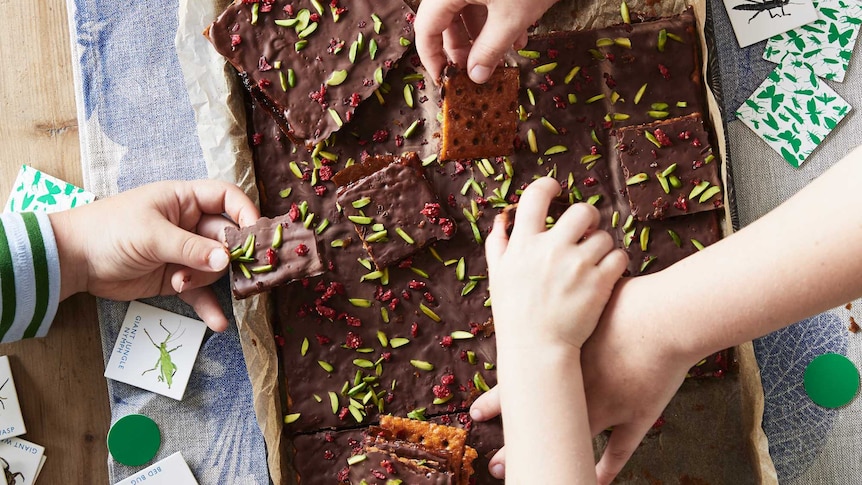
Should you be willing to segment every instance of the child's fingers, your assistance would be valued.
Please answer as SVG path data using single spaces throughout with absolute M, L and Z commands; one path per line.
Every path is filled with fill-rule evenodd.
M 600 219 L 600 214 L 598 210 L 590 204 L 584 203 L 577 203 L 567 208 L 565 212 L 558 218 L 553 228 L 554 233 L 565 237 L 569 240 L 574 242 L 579 240 L 597 227 Z
M 218 241 L 225 244 L 225 228 L 230 227 L 237 228 L 237 225 L 225 217 L 220 215 L 207 215 L 202 216 L 195 229 L 196 233 L 204 237 Z
M 477 83 L 484 83 L 489 79 L 494 69 L 500 62 L 504 55 L 525 30 L 526 26 L 521 24 L 519 18 L 507 9 L 493 3 L 489 8 L 485 26 L 474 40 L 467 64 L 470 78 Z
M 491 419 L 501 414 L 501 407 L 498 386 L 494 386 L 488 391 L 479 396 L 470 407 L 470 415 L 473 420 L 481 422 Z
M 613 275 L 616 277 L 620 277 L 624 272 L 628 266 L 629 258 L 628 254 L 624 250 L 617 248 L 607 253 L 597 264 L 598 268 L 604 273 L 608 275 Z
M 505 446 L 503 446 L 495 453 L 489 461 L 488 469 L 491 475 L 495 478 L 501 480 L 505 479 Z
M 503 213 L 495 216 L 491 232 L 488 235 L 485 242 L 486 260 L 488 265 L 489 271 L 493 271 L 506 249 L 508 245 L 508 236 L 506 233 L 506 217 Z
M 453 20 L 468 3 L 464 0 L 449 0 L 445 1 L 438 1 L 422 2 L 419 7 L 414 25 L 417 51 L 423 64 L 436 83 L 447 61 L 443 46 L 443 32 L 449 27 Z
M 644 421 L 615 426 L 612 431 L 606 447 L 600 460 L 596 466 L 596 474 L 600 485 L 610 484 L 632 455 L 653 423 Z
M 173 264 L 168 264 L 164 273 L 169 280 L 170 288 L 177 294 L 201 287 L 209 286 L 220 278 L 222 274 L 221 272 L 208 272 L 190 269 L 186 267 Z M 164 287 L 163 283 L 163 292 L 165 292 Z
M 181 209 L 185 209 L 193 201 L 186 200 L 186 190 L 190 191 L 198 207 L 203 214 L 211 214 L 216 215 L 225 213 L 241 226 L 253 225 L 260 217 L 259 209 L 240 188 L 235 185 L 226 182 L 214 180 L 198 180 L 190 182 L 185 182 L 177 192 Z
M 229 256 L 226 248 L 222 243 L 206 237 L 198 235 L 180 228 L 165 220 L 152 228 L 152 235 L 149 241 L 145 242 L 145 247 L 139 248 L 140 251 L 155 259 L 155 263 L 172 263 L 202 271 L 219 272 L 225 270 L 229 263 Z
M 461 13 L 461 16 L 469 34 L 471 38 L 476 38 L 483 28 L 487 20 L 487 8 L 483 5 L 467 5 Z
M 520 50 L 525 48 L 528 42 L 528 35 L 525 30 L 515 41 L 513 44 L 513 50 Z
M 228 323 L 227 319 L 213 291 L 210 287 L 201 287 L 180 294 L 179 297 L 193 308 L 197 314 L 212 331 L 221 332 L 227 329 Z
M 578 244 L 581 253 L 587 262 L 593 265 L 597 265 L 611 252 L 614 247 L 614 242 L 612 237 L 606 231 L 594 231 L 587 235 L 583 241 Z
M 471 39 L 463 21 L 461 17 L 456 15 L 452 20 L 449 27 L 443 32 L 443 43 L 444 49 L 451 61 L 457 65 L 465 67 L 471 46 Z
M 540 233 L 546 230 L 546 219 L 549 205 L 552 199 L 560 194 L 561 189 L 559 183 L 551 177 L 542 177 L 531 183 L 524 191 L 519 200 L 515 216 L 515 222 L 512 235 L 512 239 L 522 237 L 526 235 Z

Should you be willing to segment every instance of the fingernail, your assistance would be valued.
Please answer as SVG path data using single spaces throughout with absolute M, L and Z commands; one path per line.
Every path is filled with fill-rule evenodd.
M 228 265 L 229 261 L 229 257 L 225 249 L 221 248 L 215 249 L 210 253 L 208 260 L 210 266 L 212 270 L 217 271 L 221 271 Z
M 477 409 L 473 409 L 471 408 L 469 413 L 470 413 L 471 418 L 476 421 L 481 421 L 483 420 L 483 416 L 482 412 Z
M 492 466 L 491 465 L 490 472 L 493 477 L 494 477 L 498 479 L 502 479 L 505 477 L 505 473 L 504 466 L 501 464 L 496 464 Z
M 483 84 L 489 79 L 492 72 L 492 69 L 486 66 L 476 65 L 471 69 L 470 73 L 470 77 L 472 81 L 478 84 Z

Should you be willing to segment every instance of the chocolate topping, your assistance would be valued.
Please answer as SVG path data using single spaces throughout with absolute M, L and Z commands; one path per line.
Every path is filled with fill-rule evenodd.
M 400 0 L 361 2 L 294 0 L 254 1 L 235 0 L 204 33 L 218 51 L 243 75 L 246 86 L 266 110 L 275 117 L 283 131 L 297 143 L 312 146 L 325 139 L 352 120 L 356 107 L 383 85 L 383 78 L 413 42 L 412 10 Z

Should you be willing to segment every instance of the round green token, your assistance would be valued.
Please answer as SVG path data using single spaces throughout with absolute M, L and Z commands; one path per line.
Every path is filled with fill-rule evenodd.
M 841 354 L 827 353 L 816 358 L 806 367 L 803 380 L 805 391 L 815 404 L 828 408 L 837 408 L 848 404 L 856 395 L 860 385 L 860 373 L 855 364 Z
M 150 462 L 155 456 L 161 444 L 161 435 L 158 425 L 149 417 L 138 414 L 132 414 L 119 419 L 108 432 L 107 441 L 108 450 L 116 461 L 127 466 L 138 466 Z

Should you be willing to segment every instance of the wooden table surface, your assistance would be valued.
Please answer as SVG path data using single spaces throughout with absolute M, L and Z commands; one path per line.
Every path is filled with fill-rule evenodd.
M 107 484 L 107 462 L 106 435 L 110 422 L 109 406 L 99 334 L 95 299 L 88 295 L 78 295 L 61 303 L 58 314 L 47 337 L 0 345 L 0 354 L 9 356 L 27 430 L 23 438 L 46 447 L 47 460 L 39 479 L 38 484 Z M 12 4 L 6 0 L 0 0 L 8 14 L 0 16 L 0 54 L 5 66 L 0 72 L 0 203 L 4 205 L 21 164 L 26 164 L 79 186 L 83 184 L 81 166 L 66 8 L 65 0 L 37 0 L 26 8 L 17 8 L 11 13 Z

